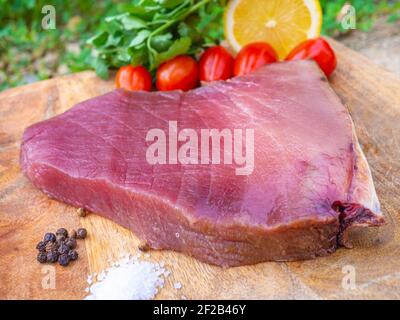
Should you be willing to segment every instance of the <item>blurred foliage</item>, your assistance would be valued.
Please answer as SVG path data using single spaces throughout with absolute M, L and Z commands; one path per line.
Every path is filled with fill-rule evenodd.
M 392 1 L 388 0 L 379 1 L 369 0 L 320 0 L 324 15 L 323 18 L 323 28 L 322 33 L 327 35 L 334 36 L 338 35 L 343 32 L 346 32 L 342 28 L 340 20 L 338 18 L 339 13 L 345 4 L 350 4 L 356 9 L 357 24 L 356 29 L 363 31 L 369 31 L 378 16 L 385 15 L 389 15 L 388 22 L 395 23 L 400 17 L 400 1 L 396 0 Z
M 38 80 L 49 78 L 53 76 L 88 69 L 91 65 L 91 51 L 85 41 L 98 32 L 103 26 L 104 17 L 121 13 L 128 2 L 137 4 L 138 0 L 125 1 L 109 0 L 98 1 L 62 0 L 0 0 L 0 90 Z M 357 29 L 368 31 L 378 16 L 384 14 L 388 16 L 388 22 L 394 23 L 400 19 L 400 2 L 396 0 L 375 1 L 371 0 L 320 0 L 324 13 L 324 19 L 323 34 L 334 36 L 343 32 L 340 23 L 337 19 L 338 14 L 345 3 L 349 2 L 356 8 L 357 16 Z M 51 4 L 56 8 L 57 29 L 53 30 L 42 30 L 41 23 L 43 16 L 41 12 L 43 6 Z
M 109 0 L 104 1 L 54 0 L 0 0 L 0 90 L 38 80 L 46 79 L 55 75 L 84 70 L 88 68 L 88 59 L 90 59 L 90 49 L 84 46 L 84 41 L 95 33 L 105 15 L 112 14 L 116 11 L 115 1 Z M 44 5 L 53 5 L 56 9 L 56 30 L 45 30 L 41 27 L 43 15 L 41 11 Z

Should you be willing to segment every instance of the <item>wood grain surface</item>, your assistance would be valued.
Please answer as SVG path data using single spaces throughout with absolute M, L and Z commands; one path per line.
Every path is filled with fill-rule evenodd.
M 370 164 L 378 193 L 388 224 L 380 229 L 376 229 L 363 233 L 353 250 L 342 249 L 327 257 L 302 262 L 280 263 L 271 262 L 250 266 L 224 269 L 202 263 L 178 253 L 168 251 L 160 252 L 150 252 L 146 259 L 153 261 L 164 261 L 167 269 L 171 271 L 164 288 L 160 290 L 157 299 L 262 299 L 339 299 L 374 298 L 379 299 L 400 298 L 400 235 L 399 231 L 400 211 L 400 78 L 377 67 L 365 58 L 333 41 L 338 57 L 338 69 L 331 80 L 332 86 L 350 110 L 355 122 L 360 141 Z M 99 80 L 92 72 L 84 72 L 0 92 L 0 299 L 82 299 L 85 295 L 87 275 L 107 268 L 109 260 L 117 260 L 122 253 L 137 252 L 138 240 L 130 231 L 94 214 L 81 218 L 77 216 L 76 209 L 49 198 L 34 188 L 21 172 L 19 165 L 19 152 L 22 133 L 27 126 L 65 111 L 78 102 L 94 97 L 113 89 L 113 83 Z M 88 229 L 89 235 L 87 240 L 79 242 L 80 259 L 67 268 L 54 265 L 53 269 L 37 263 L 35 246 L 46 231 L 64 227 L 71 229 L 83 226 Z M 341 285 L 346 271 L 354 272 L 355 290 Z M 56 280 L 54 289 L 46 287 L 46 278 L 53 271 Z M 174 288 L 175 281 L 183 285 L 180 291 Z

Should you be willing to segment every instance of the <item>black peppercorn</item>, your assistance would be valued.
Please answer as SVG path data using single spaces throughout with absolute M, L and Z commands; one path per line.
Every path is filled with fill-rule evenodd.
M 46 253 L 41 251 L 41 252 L 38 253 L 37 257 L 37 261 L 39 261 L 41 263 L 45 263 L 47 260 L 47 255 Z
M 139 250 L 145 252 L 149 251 L 151 248 L 149 244 L 146 242 L 144 241 L 140 243 L 138 247 Z
M 75 239 L 71 238 L 67 238 L 65 242 L 66 245 L 71 249 L 75 249 L 77 245 L 77 243 Z
M 68 254 L 69 257 L 71 261 L 77 260 L 78 258 L 78 252 L 75 250 L 70 250 Z
M 60 243 L 65 241 L 66 237 L 65 236 L 61 234 L 57 234 L 56 239 L 57 243 L 61 244 Z
M 70 233 L 70 238 L 75 239 L 77 236 L 77 232 L 75 230 L 71 230 Z
M 45 251 L 46 249 L 46 242 L 42 241 L 41 241 L 37 244 L 36 249 L 38 249 L 40 251 Z
M 77 211 L 78 215 L 81 217 L 85 217 L 87 214 L 87 210 L 83 208 L 79 208 Z
M 55 242 L 48 242 L 45 247 L 45 250 L 46 252 L 55 251 L 58 249 L 58 244 Z
M 59 255 L 57 251 L 51 251 L 47 253 L 47 262 L 48 262 L 52 263 L 57 262 Z
M 60 228 L 56 231 L 56 235 L 60 235 L 65 237 L 66 239 L 68 236 L 68 231 L 64 228 Z
M 46 233 L 44 237 L 44 240 L 43 241 L 47 243 L 48 242 L 55 242 L 56 240 L 56 235 L 55 237 L 54 233 Z
M 87 234 L 87 230 L 84 228 L 79 228 L 77 231 L 77 237 L 78 239 L 82 239 L 86 238 Z
M 69 264 L 70 260 L 69 256 L 67 255 L 69 254 L 61 254 L 58 258 L 58 260 L 59 264 L 63 266 L 67 266 Z
M 62 255 L 63 254 L 67 254 L 70 249 L 69 248 L 66 244 L 62 243 L 62 245 L 61 243 L 58 249 L 58 253 Z

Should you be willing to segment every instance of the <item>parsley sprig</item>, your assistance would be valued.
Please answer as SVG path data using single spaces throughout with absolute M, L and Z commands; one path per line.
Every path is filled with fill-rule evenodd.
M 119 7 L 120 14 L 105 18 L 100 32 L 87 41 L 93 48 L 94 59 L 92 63 L 98 75 L 104 78 L 108 78 L 108 69 L 113 68 L 118 68 L 123 65 L 129 64 L 136 65 L 143 65 L 153 72 L 162 63 L 180 54 L 198 54 L 203 48 L 217 43 L 223 38 L 222 17 L 226 1 L 222 0 L 139 0 L 129 4 L 124 4 Z

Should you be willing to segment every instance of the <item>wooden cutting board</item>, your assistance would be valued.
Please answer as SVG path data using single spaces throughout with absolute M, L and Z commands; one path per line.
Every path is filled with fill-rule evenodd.
M 400 298 L 400 196 L 400 78 L 373 65 L 370 61 L 337 43 L 333 42 L 338 56 L 338 69 L 331 80 L 332 86 L 350 110 L 356 125 L 359 138 L 371 166 L 376 186 L 388 224 L 378 230 L 371 231 L 357 243 L 354 250 L 341 249 L 327 257 L 302 262 L 280 263 L 271 262 L 250 266 L 226 269 L 208 265 L 175 252 L 151 252 L 146 259 L 153 261 L 163 261 L 171 274 L 157 296 L 160 299 L 179 299 L 183 297 L 190 299 L 270 299 L 381 298 Z M 99 80 L 92 72 L 85 72 L 0 92 L 0 299 L 82 299 L 85 295 L 87 274 L 100 271 L 108 266 L 109 260 L 117 260 L 121 253 L 137 251 L 138 240 L 132 233 L 105 219 L 92 214 L 83 218 L 78 218 L 75 208 L 50 199 L 34 188 L 22 174 L 19 165 L 19 150 L 22 133 L 27 126 L 65 111 L 78 102 L 94 97 L 113 89 L 113 83 Z M 80 259 L 68 268 L 57 266 L 49 268 L 36 262 L 36 244 L 47 230 L 55 231 L 58 227 L 75 228 L 82 226 L 88 229 L 89 235 L 87 240 L 79 242 Z M 47 280 L 52 274 L 55 280 L 54 289 Z M 174 288 L 175 281 L 183 285 L 180 291 Z M 351 285 L 354 279 L 355 289 Z

